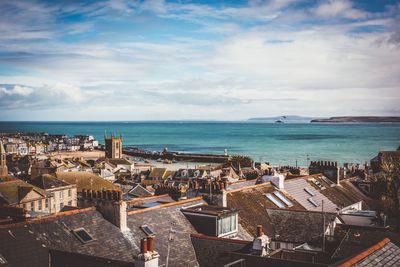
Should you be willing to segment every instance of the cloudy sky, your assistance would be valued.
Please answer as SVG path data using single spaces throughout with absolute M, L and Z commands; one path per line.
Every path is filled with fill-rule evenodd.
M 400 1 L 379 0 L 361 1 L 340 0 L 314 1 L 310 0 L 230 1 L 174 1 L 152 0 L 145 1 L 123 0 L 97 1 L 40 1 L 0 0 L 0 120 L 238 120 L 253 117 L 296 114 L 310 116 L 359 115 L 400 115 Z

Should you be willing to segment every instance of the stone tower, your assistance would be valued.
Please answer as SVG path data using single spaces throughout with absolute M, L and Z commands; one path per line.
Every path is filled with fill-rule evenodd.
M 4 148 L 2 140 L 0 138 L 0 176 L 7 176 L 8 174 L 8 170 L 6 162 L 6 152 Z
M 106 136 L 105 137 L 105 157 L 108 158 L 122 158 L 122 136 L 117 137 L 113 135 L 109 138 Z

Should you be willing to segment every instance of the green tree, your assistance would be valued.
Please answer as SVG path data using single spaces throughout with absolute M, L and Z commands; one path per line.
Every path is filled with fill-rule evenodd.
M 396 226 L 397 230 L 400 230 L 400 162 L 399 160 L 389 163 L 383 165 L 383 170 L 381 174 L 377 177 L 379 185 L 382 190 L 382 199 L 388 204 L 387 211 L 396 218 Z

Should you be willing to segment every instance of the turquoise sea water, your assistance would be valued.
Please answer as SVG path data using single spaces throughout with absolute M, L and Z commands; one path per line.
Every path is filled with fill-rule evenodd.
M 362 163 L 371 159 L 381 150 L 395 150 L 400 144 L 400 124 L 313 124 L 307 123 L 287 124 L 281 124 L 250 122 L 0 122 L 0 132 L 46 132 L 54 134 L 65 134 L 69 135 L 82 134 L 94 135 L 100 142 L 104 143 L 103 137 L 105 132 L 110 133 L 122 134 L 124 141 L 124 145 L 130 145 L 149 150 L 161 150 L 166 146 L 169 150 L 178 151 L 222 154 L 226 148 L 229 154 L 243 154 L 251 156 L 255 160 L 269 161 L 273 164 L 289 164 L 294 165 L 297 159 L 299 165 L 306 165 L 309 160 L 334 160 L 340 163 L 347 162 L 355 162 Z

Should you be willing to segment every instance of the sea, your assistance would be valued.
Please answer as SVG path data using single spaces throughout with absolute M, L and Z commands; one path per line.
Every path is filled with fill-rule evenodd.
M 124 145 L 152 151 L 159 151 L 165 148 L 171 151 L 198 153 L 223 154 L 226 149 L 228 154 L 233 155 L 237 154 L 250 156 L 257 161 L 268 162 L 274 165 L 290 165 L 307 166 L 310 160 L 329 160 L 336 161 L 340 164 L 347 163 L 365 163 L 375 156 L 380 151 L 397 149 L 400 144 L 400 124 L 365 124 L 361 123 L 337 124 L 315 123 L 271 123 L 247 121 L 228 122 L 214 121 L 157 121 L 148 122 L 0 122 L 0 132 L 46 132 L 52 134 L 65 134 L 71 136 L 79 134 L 93 135 L 100 143 L 104 143 L 104 135 L 122 135 Z

